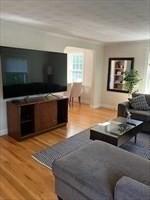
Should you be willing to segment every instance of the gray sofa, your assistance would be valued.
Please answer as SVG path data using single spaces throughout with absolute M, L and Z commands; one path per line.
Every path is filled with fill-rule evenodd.
M 136 109 L 131 108 L 129 101 L 128 101 L 126 102 L 125 102 L 118 104 L 118 116 L 125 117 L 126 117 L 126 109 L 127 111 L 127 108 L 132 115 L 130 116 L 134 119 L 141 120 L 139 121 L 144 121 L 143 132 L 145 132 L 150 133 L 150 110 L 146 111 L 138 110 L 134 110 Z M 150 107 L 150 94 L 145 94 L 146 100 Z M 133 98 L 134 97 L 138 95 L 141 95 L 139 94 L 133 94 Z
M 149 200 L 150 194 L 150 161 L 143 158 L 134 154 L 128 152 L 112 145 L 104 142 L 99 141 L 95 141 L 55 161 L 52 168 L 55 178 L 55 187 L 56 193 L 60 199 L 67 200 Z

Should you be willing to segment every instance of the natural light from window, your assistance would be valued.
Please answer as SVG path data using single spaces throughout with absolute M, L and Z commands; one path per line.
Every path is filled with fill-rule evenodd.
M 83 82 L 83 78 L 84 62 L 84 54 L 82 53 L 69 53 L 68 56 L 68 83 L 79 82 Z

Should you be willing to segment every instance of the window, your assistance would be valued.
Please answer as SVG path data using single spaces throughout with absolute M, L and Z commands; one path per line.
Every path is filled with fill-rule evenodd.
M 84 61 L 84 54 L 82 53 L 70 53 L 72 54 L 68 54 L 68 81 L 69 83 L 76 82 L 81 82 L 83 81 L 83 77 Z

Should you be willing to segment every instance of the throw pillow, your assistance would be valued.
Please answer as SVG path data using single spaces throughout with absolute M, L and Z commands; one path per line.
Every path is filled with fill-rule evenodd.
M 129 100 L 131 107 L 137 110 L 150 110 L 150 106 L 148 104 L 144 95 L 140 95 L 131 99 L 129 99 Z

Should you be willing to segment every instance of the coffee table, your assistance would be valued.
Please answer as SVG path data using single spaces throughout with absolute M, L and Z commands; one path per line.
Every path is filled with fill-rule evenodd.
M 143 124 L 143 122 L 141 121 L 131 119 L 127 119 L 122 117 L 118 117 L 111 121 L 103 123 L 100 123 L 96 125 L 90 129 L 90 139 L 93 140 L 100 140 L 106 142 L 107 142 L 116 146 L 119 146 L 125 143 L 131 139 L 133 137 L 135 137 L 135 142 L 136 144 L 137 134 L 142 130 Z

